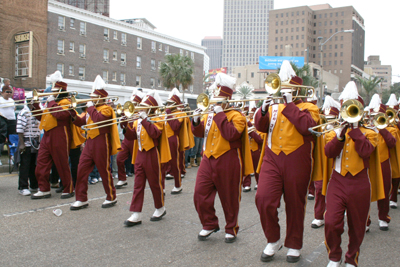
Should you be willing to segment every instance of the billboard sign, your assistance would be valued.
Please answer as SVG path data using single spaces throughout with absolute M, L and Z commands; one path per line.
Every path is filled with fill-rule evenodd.
M 209 70 L 208 75 L 209 73 L 208 82 L 214 82 L 215 80 L 216 75 L 219 73 L 225 73 L 226 75 L 227 71 L 227 67 L 222 67 L 224 68 L 213 69 Z
M 279 68 L 284 60 L 287 60 L 294 63 L 296 66 L 300 68 L 304 66 L 304 57 L 290 57 L 270 56 L 260 56 L 259 59 L 259 69 L 262 70 L 275 70 Z

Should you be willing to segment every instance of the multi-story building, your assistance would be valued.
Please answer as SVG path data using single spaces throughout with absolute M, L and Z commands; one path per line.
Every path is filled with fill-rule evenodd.
M 166 54 L 179 54 L 190 57 L 194 62 L 194 81 L 189 91 L 195 93 L 201 93 L 203 89 L 203 79 L 204 47 L 162 34 L 148 28 L 146 24 L 140 25 L 130 24 L 123 21 L 108 18 L 98 14 L 54 1 L 49 1 L 48 8 L 48 16 L 47 73 L 52 73 L 57 69 L 61 71 L 64 78 L 85 81 L 94 81 L 96 75 L 101 75 L 108 84 L 159 89 L 164 89 L 158 70 Z
M 12 1 L 2 1 L 0 5 L 0 77 L 5 78 L 10 78 L 12 86 L 24 88 L 44 88 L 45 84 L 46 71 L 47 41 L 47 0 L 30 1 L 22 0 L 14 0 Z
M 109 17 L 109 14 L 110 0 L 56 0 L 56 1 L 67 4 L 96 13 Z
M 382 90 L 389 90 L 392 83 L 392 69 L 391 65 L 382 65 L 380 59 L 381 58 L 377 55 L 371 55 L 365 63 L 364 67 L 364 71 L 370 75 L 373 76 L 377 77 L 382 78 L 381 86 Z
M 209 57 L 210 65 L 209 69 L 217 69 L 222 67 L 222 49 L 223 41 L 221 37 L 219 36 L 207 36 L 202 40 L 201 45 L 207 48 L 206 53 Z
M 322 48 L 322 63 L 323 69 L 338 76 L 340 80 L 339 85 L 339 90 L 342 91 L 346 83 L 357 76 L 362 76 L 364 67 L 365 29 L 363 19 L 357 11 L 352 6 L 333 8 L 329 4 L 310 6 L 305 6 L 274 10 L 270 11 L 270 28 L 268 42 L 268 56 L 284 56 L 285 52 L 285 46 L 290 45 L 292 48 L 292 56 L 302 56 L 307 57 L 306 49 L 308 50 L 309 58 L 309 62 L 321 65 L 321 51 L 320 43 L 323 43 L 336 33 L 340 31 L 352 29 L 355 31 L 351 34 L 342 32 L 332 37 Z
M 233 67 L 239 66 L 250 65 L 258 63 L 259 56 L 263 56 L 267 55 L 268 47 L 269 17 L 270 17 L 269 13 L 274 7 L 274 0 L 244 0 L 240 1 L 232 0 L 224 0 L 223 44 L 222 61 L 222 67 L 228 67 L 228 73 L 232 71 Z

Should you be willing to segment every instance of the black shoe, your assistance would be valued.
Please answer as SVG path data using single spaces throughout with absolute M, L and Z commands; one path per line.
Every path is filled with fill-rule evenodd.
M 129 177 L 133 177 L 133 175 L 134 174 L 130 173 L 125 174 Z
M 262 262 L 269 262 L 273 260 L 274 254 L 272 255 L 268 255 L 263 252 L 260 259 Z
M 75 196 L 75 194 L 73 191 L 72 193 L 64 194 L 61 195 L 61 199 L 67 199 Z
M 38 193 L 33 194 L 31 195 L 31 199 L 37 199 L 50 198 L 51 196 L 51 194 L 49 194 L 38 196 L 36 196 L 34 195 Z
M 286 259 L 287 262 L 291 263 L 295 263 L 299 261 L 301 256 L 287 256 Z
M 182 187 L 180 190 L 176 191 L 171 191 L 171 193 L 172 195 L 179 194 L 182 192 Z
M 54 191 L 57 193 L 62 193 L 64 188 L 63 186 L 58 188 Z
M 152 216 L 150 219 L 150 221 L 159 221 L 163 218 L 162 217 L 166 215 L 166 209 L 163 214 L 161 216 L 155 217 L 157 216 Z
M 128 220 L 127 219 L 124 223 L 126 227 L 130 227 L 141 224 L 142 222 L 143 221 L 133 222 L 132 222 Z
M 378 228 L 382 231 L 387 231 L 390 229 L 387 227 L 380 227 Z
M 225 237 L 225 243 L 234 243 L 236 240 L 236 236 L 228 238 Z
M 198 240 L 203 241 L 207 240 L 207 239 L 210 235 L 219 231 L 220 229 L 218 226 L 217 228 L 213 230 L 208 234 L 204 236 L 200 235 L 198 235 Z

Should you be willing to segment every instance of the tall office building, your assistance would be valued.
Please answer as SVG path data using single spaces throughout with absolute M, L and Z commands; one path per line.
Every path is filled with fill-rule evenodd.
M 56 1 L 74 6 L 83 9 L 109 17 L 109 14 L 110 0 L 56 0 Z
M 258 63 L 258 57 L 267 55 L 268 49 L 269 13 L 274 7 L 274 0 L 224 0 L 224 20 L 223 39 L 222 66 L 228 68 L 228 73 L 231 73 L 233 67 L 238 66 L 250 65 Z
M 369 56 L 367 61 L 365 62 L 364 71 L 369 74 L 377 77 L 382 78 L 381 87 L 384 90 L 389 90 L 392 83 L 392 69 L 391 65 L 382 65 L 380 59 L 379 55 L 372 55 L 370 56 Z
M 222 64 L 222 49 L 223 41 L 221 37 L 220 36 L 216 36 L 210 37 L 212 36 L 207 36 L 202 40 L 201 45 L 207 48 L 206 53 L 209 57 L 209 68 L 212 69 L 217 69 L 223 67 Z
M 342 91 L 344 87 L 350 80 L 362 75 L 364 67 L 365 28 L 363 19 L 357 11 L 352 6 L 333 8 L 328 4 L 312 6 L 305 6 L 274 10 L 270 12 L 270 25 L 268 53 L 269 56 L 303 56 L 311 62 L 320 65 L 321 61 L 320 52 L 319 37 L 322 37 L 322 43 L 328 40 L 322 50 L 322 65 L 324 70 L 338 76 L 340 80 L 339 85 L 339 91 Z M 353 33 L 342 33 L 334 34 L 341 30 L 355 29 Z M 287 47 L 291 47 L 291 54 L 287 55 Z M 327 39 L 334 35 L 330 40 Z

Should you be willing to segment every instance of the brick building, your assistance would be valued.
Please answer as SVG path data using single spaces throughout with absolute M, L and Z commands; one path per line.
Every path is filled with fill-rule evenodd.
M 25 1 L 27 0 L 14 0 L 12 1 L 1 1 L 0 8 L 0 77 L 5 78 L 10 78 L 12 86 L 26 88 L 44 88 L 47 71 L 46 65 L 47 49 L 47 0 Z
M 62 72 L 64 78 L 85 81 L 93 81 L 98 73 L 110 84 L 159 89 L 165 89 L 158 74 L 158 69 L 166 54 L 179 54 L 191 57 L 194 62 L 194 82 L 189 91 L 197 94 L 203 92 L 203 68 L 205 48 L 179 39 L 162 34 L 153 30 L 110 18 L 68 5 L 49 0 L 48 12 L 47 74 L 53 73 L 57 68 Z
M 354 33 L 341 33 L 336 35 L 325 44 L 323 48 L 322 65 L 324 70 L 329 72 L 338 76 L 340 80 L 339 85 L 339 90 L 342 91 L 346 83 L 357 76 L 363 76 L 364 62 L 365 34 L 364 20 L 356 10 L 352 6 L 333 8 L 329 4 L 310 6 L 304 6 L 275 10 L 271 10 L 269 16 L 269 26 L 270 28 L 268 42 L 268 56 L 285 56 L 285 48 L 288 44 L 292 50 L 292 56 L 307 56 L 305 50 L 308 49 L 310 62 L 320 65 L 320 49 L 318 37 L 322 37 L 322 42 L 324 42 L 338 31 L 354 29 Z

